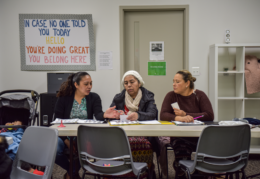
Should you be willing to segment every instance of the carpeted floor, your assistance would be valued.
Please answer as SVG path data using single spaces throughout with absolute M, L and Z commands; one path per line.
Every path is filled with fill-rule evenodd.
M 260 156 L 258 155 L 250 155 L 249 161 L 245 171 L 246 172 L 246 176 L 254 175 L 255 174 L 260 173 Z M 53 171 L 53 179 L 62 179 L 64 174 L 66 173 L 66 171 L 62 169 L 62 168 L 55 164 Z M 172 151 L 168 151 L 169 169 L 169 179 L 174 178 L 175 171 L 173 170 L 172 165 L 174 157 L 174 155 Z M 156 178 L 159 178 L 157 166 L 156 160 L 156 156 L 154 153 L 154 162 L 155 166 Z M 95 178 L 92 176 L 85 176 L 85 179 L 90 179 Z M 81 169 L 79 173 L 80 176 L 82 176 L 82 174 L 83 170 Z M 260 179 L 260 176 L 256 177 L 253 178 L 258 178 Z M 163 178 L 166 178 L 166 176 L 163 176 Z

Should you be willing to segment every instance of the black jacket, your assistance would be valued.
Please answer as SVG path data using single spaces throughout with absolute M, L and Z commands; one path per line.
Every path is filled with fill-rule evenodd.
M 98 94 L 90 92 L 90 94 L 85 97 L 86 99 L 87 111 L 88 119 L 93 119 L 93 115 L 95 115 L 95 118 L 98 120 L 104 120 L 103 116 L 104 112 L 102 110 L 101 100 Z M 74 100 L 74 94 L 75 96 L 74 92 L 73 94 L 69 96 L 65 96 L 59 97 L 56 103 L 55 112 L 55 118 L 66 119 L 70 119 L 70 115 Z
M 142 96 L 141 100 L 139 104 L 139 108 L 137 112 L 139 115 L 138 121 L 152 120 L 157 119 L 157 115 L 158 111 L 156 106 L 154 98 L 154 94 L 143 87 L 141 87 L 142 95 Z M 116 109 L 119 110 L 124 110 L 125 100 L 125 90 L 126 92 L 125 88 L 122 92 L 116 95 L 115 96 L 111 105 L 111 107 L 116 106 Z

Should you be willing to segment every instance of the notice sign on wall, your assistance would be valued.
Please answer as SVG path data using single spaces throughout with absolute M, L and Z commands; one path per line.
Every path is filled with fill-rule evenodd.
M 95 70 L 95 46 L 93 29 L 92 16 L 90 15 L 58 15 L 60 14 L 52 15 L 48 14 L 44 15 L 40 14 L 20 14 L 20 18 L 21 58 L 21 66 L 22 70 L 73 70 L 77 71 L 84 70 Z
M 112 51 L 99 51 L 98 54 L 98 66 L 99 70 L 112 70 L 113 68 L 113 60 L 112 55 L 113 57 Z
M 166 74 L 166 62 L 148 62 L 148 75 L 151 76 L 165 76 Z

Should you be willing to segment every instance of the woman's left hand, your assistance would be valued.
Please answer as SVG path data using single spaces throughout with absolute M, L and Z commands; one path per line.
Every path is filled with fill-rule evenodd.
M 186 116 L 186 113 L 182 110 L 175 108 L 173 108 L 174 110 L 175 115 L 178 116 Z
M 139 116 L 138 117 L 138 113 L 134 112 L 132 113 L 126 118 L 131 121 L 136 121 L 137 120 Z
M 113 118 L 113 119 L 118 117 L 118 112 L 115 110 L 116 106 L 112 107 L 111 107 L 106 110 L 103 116 L 105 118 Z

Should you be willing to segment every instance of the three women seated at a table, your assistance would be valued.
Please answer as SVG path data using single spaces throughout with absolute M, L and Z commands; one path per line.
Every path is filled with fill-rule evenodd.
M 125 89 L 120 93 L 115 95 L 110 107 L 104 113 L 102 110 L 101 99 L 99 95 L 91 91 L 92 87 L 92 80 L 90 75 L 86 72 L 80 72 L 70 75 L 67 81 L 63 83 L 58 94 L 57 93 L 58 99 L 56 104 L 55 113 L 55 118 L 66 119 L 74 118 L 85 119 L 91 119 L 95 116 L 96 120 L 113 119 L 119 119 L 121 114 L 127 114 L 128 118 L 126 119 L 133 121 L 137 120 L 141 121 L 146 120 L 153 120 L 157 118 L 157 108 L 155 102 L 153 93 L 144 87 L 144 81 L 138 72 L 134 71 L 127 71 L 122 78 L 122 83 Z M 174 121 L 192 122 L 194 117 L 203 116 L 200 120 L 205 121 L 213 121 L 214 116 L 211 104 L 205 93 L 199 90 L 194 90 L 194 83 L 196 80 L 189 71 L 183 70 L 177 72 L 173 80 L 173 90 L 166 95 L 162 105 L 160 116 L 160 120 L 165 121 Z M 151 170 L 153 172 L 153 149 L 155 150 L 159 148 L 160 138 L 152 146 L 150 141 L 145 137 L 129 137 L 134 162 L 146 162 Z M 67 171 L 63 178 L 69 178 L 69 162 L 63 152 L 66 147 L 70 148 L 69 141 L 73 138 L 61 137 L 59 139 L 56 159 L 56 163 Z M 185 143 L 179 138 L 171 138 L 171 144 L 183 154 L 189 157 L 192 151 L 196 149 L 192 144 L 194 142 L 196 146 L 196 140 L 185 138 L 185 141 L 190 141 L 186 145 L 191 148 L 191 151 L 184 150 L 180 148 L 176 147 L 175 141 L 179 141 L 176 143 Z M 171 104 L 175 102 L 178 102 L 180 109 L 172 109 Z M 78 171 L 72 171 L 77 179 L 78 176 Z M 147 174 L 143 174 L 142 178 L 146 177 Z M 176 161 L 178 161 L 178 155 L 176 155 Z M 133 173 L 126 176 L 133 176 Z

